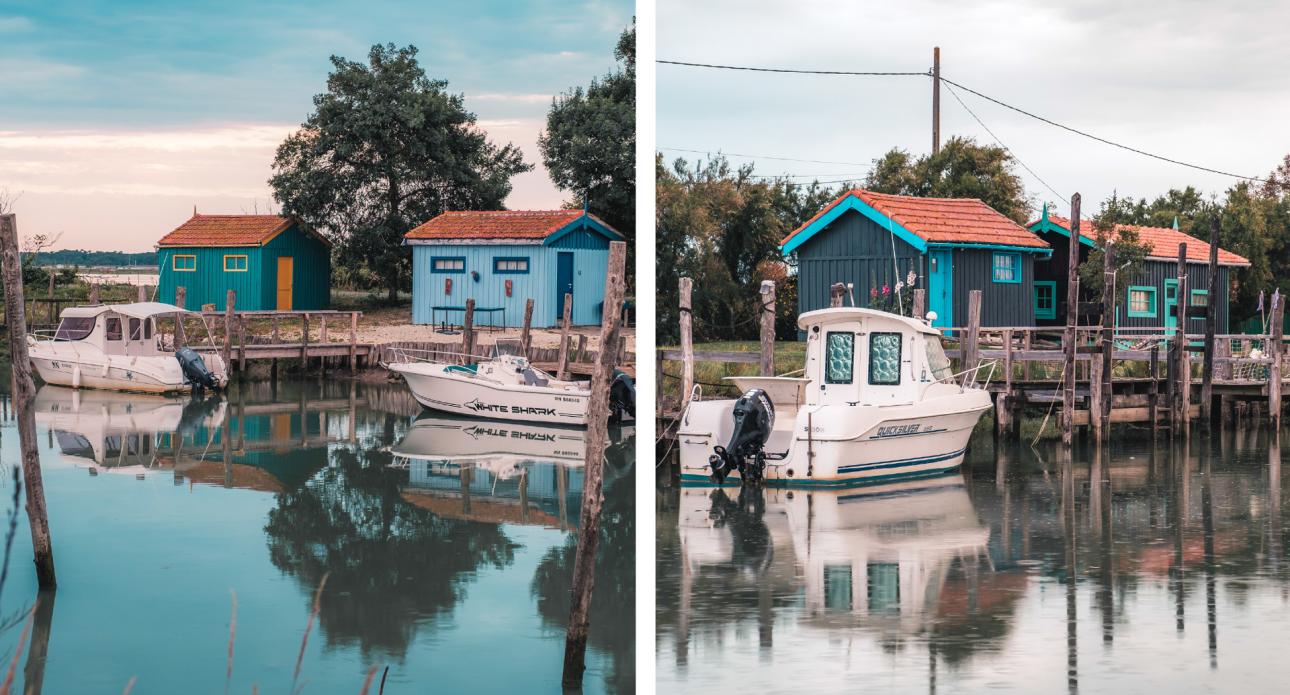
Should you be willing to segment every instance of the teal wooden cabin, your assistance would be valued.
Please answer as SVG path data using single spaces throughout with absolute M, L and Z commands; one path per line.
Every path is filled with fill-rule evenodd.
M 533 327 L 551 327 L 559 325 L 565 292 L 573 295 L 572 324 L 589 325 L 601 323 L 610 242 L 623 240 L 622 235 L 595 216 L 581 210 L 548 211 L 458 211 L 443 213 L 406 234 L 403 243 L 412 248 L 413 280 L 413 324 L 461 323 L 466 300 L 474 299 L 477 313 L 474 320 L 477 325 L 522 326 L 526 301 L 534 299 Z
M 226 308 L 227 290 L 236 291 L 235 309 L 247 311 L 268 310 L 320 310 L 330 307 L 330 244 L 319 235 L 304 231 L 293 220 L 275 215 L 197 215 L 193 217 L 158 241 L 159 282 L 158 301 L 174 303 L 178 286 L 186 290 L 185 309 L 196 310 L 208 304 L 221 311 Z

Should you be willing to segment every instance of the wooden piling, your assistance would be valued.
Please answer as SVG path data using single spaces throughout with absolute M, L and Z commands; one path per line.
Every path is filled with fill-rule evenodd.
M 1185 438 L 1189 435 L 1190 419 L 1190 400 L 1191 366 L 1186 336 L 1187 312 L 1190 294 L 1186 263 L 1187 244 L 1183 242 L 1178 245 L 1177 268 L 1177 301 L 1175 306 L 1177 327 L 1175 335 L 1176 345 L 1175 359 L 1176 363 L 1174 375 L 1175 383 L 1173 409 L 1173 437 L 1178 438 Z
M 1099 389 L 1101 396 L 1097 413 L 1097 426 L 1094 431 L 1100 443 L 1109 441 L 1113 394 L 1112 385 L 1115 301 L 1116 296 L 1115 251 L 1113 243 L 1107 243 L 1104 252 L 1104 266 L 1101 344 L 1101 367 L 1099 371 Z
M 222 358 L 226 369 L 231 369 L 232 364 L 231 359 L 231 349 L 233 337 L 233 324 L 235 309 L 236 294 L 234 290 L 228 289 L 226 296 L 226 306 L 224 320 L 224 338 L 222 352 Z
M 1148 403 L 1148 409 L 1153 441 L 1158 432 L 1158 426 L 1159 368 L 1160 345 L 1157 341 L 1152 347 L 1149 365 L 1149 372 L 1151 379 L 1149 386 Z
M 980 333 L 982 290 L 971 290 L 969 294 L 968 313 L 968 324 L 962 336 L 961 341 L 963 345 L 964 359 L 964 369 L 973 369 L 979 364 L 980 356 Z
M 1267 347 L 1268 356 L 1271 360 L 1269 371 L 1268 396 L 1268 406 L 1269 424 L 1274 432 L 1279 432 L 1281 417 L 1282 393 L 1282 350 L 1284 299 L 1280 294 L 1274 294 L 1272 301 L 1273 306 L 1270 318 L 1270 334 Z
M 926 290 L 921 288 L 913 289 L 912 296 L 912 317 L 920 321 L 925 319 L 927 311 L 926 308 Z
M 91 284 L 88 301 L 89 305 L 96 305 L 100 304 L 100 292 L 98 283 L 95 282 Z
M 680 340 L 682 356 L 681 403 L 680 413 L 684 413 L 689 404 L 694 385 L 694 357 L 692 327 L 692 278 L 682 277 L 679 281 L 679 306 Z
M 594 588 L 596 552 L 600 534 L 604 462 L 608 439 L 609 393 L 610 380 L 618 361 L 619 335 L 622 323 L 622 313 L 618 311 L 603 312 L 598 355 L 592 376 L 588 412 L 584 482 L 571 592 L 571 606 L 566 639 L 562 683 L 565 689 L 580 689 L 585 665 L 585 654 L 589 625 L 589 611 Z M 605 290 L 605 306 L 621 307 L 625 289 L 626 243 L 611 242 Z
M 1012 376 L 1013 362 L 1013 331 L 1009 329 L 1004 329 L 1002 334 L 1004 351 L 1004 377 L 1005 387 L 996 405 L 996 440 L 1002 435 L 1011 436 L 1016 426 L 1013 417 L 1013 380 Z
M 1218 301 L 1218 263 L 1217 259 L 1219 228 L 1218 219 L 1216 215 L 1211 219 L 1209 247 L 1207 300 L 1201 399 L 1201 421 L 1204 431 L 1208 432 L 1212 430 L 1215 419 L 1213 387 L 1213 376 L 1215 356 L 1215 327 Z
M 0 215 L 0 268 L 5 294 L 6 322 L 11 351 L 13 386 L 13 403 L 17 418 L 21 464 L 24 482 L 24 490 L 39 588 L 50 589 L 57 585 L 54 558 L 38 451 L 38 443 L 33 405 L 36 391 L 31 374 L 32 366 L 28 351 L 26 323 L 23 319 L 25 306 L 15 214 Z
M 1080 208 L 1081 196 L 1077 193 L 1071 197 L 1071 231 L 1068 260 L 1067 317 L 1065 334 L 1063 339 L 1066 355 L 1063 367 L 1062 444 L 1068 447 L 1072 445 L 1074 424 L 1076 354 L 1076 327 L 1078 320 L 1078 292 L 1079 288 L 1078 275 L 1081 216 Z
M 558 361 L 558 370 L 557 379 L 568 379 L 569 337 L 571 329 L 572 297 L 571 293 L 565 293 L 563 303 L 561 330 Z M 603 306 L 610 306 L 606 302 Z M 603 352 L 603 345 L 601 351 Z
M 308 360 L 307 362 L 310 329 L 310 314 L 306 311 L 302 316 L 301 355 L 300 353 L 302 370 L 307 369 L 308 365 Z
M 520 340 L 520 344 L 521 354 L 528 358 L 531 341 L 531 327 L 534 308 L 534 300 L 530 298 L 526 300 L 523 323 Z
M 760 287 L 760 306 L 759 310 L 760 326 L 760 341 L 761 351 L 760 376 L 774 376 L 775 321 L 776 309 L 775 282 L 768 280 L 763 280 Z
M 466 299 L 465 306 L 465 313 L 463 321 L 462 344 L 463 364 L 469 365 L 474 363 L 474 348 L 475 348 L 473 315 L 475 308 L 475 299 Z M 565 378 L 562 373 L 561 378 Z
M 141 303 L 147 301 L 146 287 L 141 284 L 137 286 L 137 302 Z
M 183 347 L 186 343 L 183 314 L 176 314 L 175 319 L 173 342 L 175 349 Z M 175 305 L 181 309 L 185 309 L 186 295 L 186 287 L 182 286 L 177 286 L 175 292 Z
M 357 344 L 358 316 L 358 312 L 350 312 L 350 330 L 349 353 L 349 363 L 351 375 L 357 374 Z
M 843 299 L 846 291 L 845 285 L 840 282 L 834 282 L 830 288 L 830 308 L 842 307 L 843 303 Z
M 585 362 L 587 355 L 587 350 L 588 336 L 585 334 L 579 334 L 574 354 L 571 361 L 577 363 Z

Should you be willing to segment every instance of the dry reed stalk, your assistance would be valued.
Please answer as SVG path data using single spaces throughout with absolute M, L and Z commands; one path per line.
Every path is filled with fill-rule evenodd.
M 39 604 L 40 600 L 38 598 L 30 610 L 21 633 L 19 641 L 3 682 L 0 686 L 0 695 L 8 695 L 11 691 L 16 670 L 17 663 L 24 649 L 34 618 L 35 611 Z
M 132 676 L 127 683 L 123 691 L 122 695 L 129 695 L 137 681 L 137 676 Z
M 234 660 L 234 649 L 236 633 L 237 613 L 237 599 L 235 590 L 230 589 L 231 597 L 231 608 L 230 631 L 227 660 L 225 693 L 228 693 L 231 682 Z
M 291 692 L 294 693 L 298 692 L 296 686 L 300 671 L 312 628 L 320 609 L 320 602 L 322 593 L 330 573 L 328 572 L 323 575 L 316 590 L 312 607 L 306 626 L 294 671 Z
M 367 695 L 371 684 L 379 667 L 378 665 L 372 665 L 369 669 L 364 683 L 359 695 Z

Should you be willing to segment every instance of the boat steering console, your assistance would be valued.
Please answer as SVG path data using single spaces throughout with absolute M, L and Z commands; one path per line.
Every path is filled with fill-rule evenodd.
M 714 446 L 714 454 L 708 458 L 713 482 L 721 484 L 732 471 L 739 471 L 742 482 L 757 484 L 763 480 L 767 456 L 764 447 L 774 426 L 774 411 L 772 403 L 763 389 L 750 389 L 736 401 L 732 411 L 734 428 L 727 446 Z

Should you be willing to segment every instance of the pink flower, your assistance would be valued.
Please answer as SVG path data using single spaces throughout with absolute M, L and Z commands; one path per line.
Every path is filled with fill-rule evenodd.
M 882 294 L 885 295 L 889 295 L 890 293 L 890 288 L 888 285 L 884 284 L 882 288 Z
M 876 298 L 878 295 L 878 290 L 875 286 L 875 288 L 871 288 L 871 293 L 870 291 L 871 298 Z

